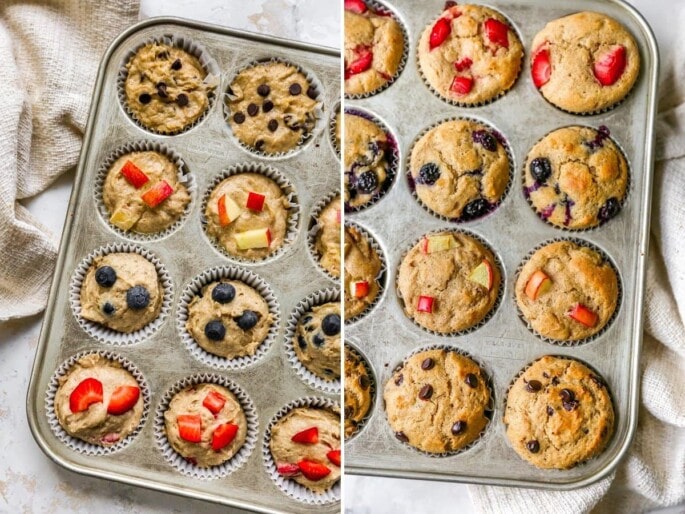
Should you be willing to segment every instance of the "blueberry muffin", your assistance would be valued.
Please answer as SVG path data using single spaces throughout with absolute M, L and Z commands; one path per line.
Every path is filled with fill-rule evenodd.
M 369 306 L 373 304 L 380 291 L 379 277 L 382 267 L 381 259 L 369 240 L 358 230 L 352 226 L 345 226 L 344 233 L 345 238 L 344 247 L 344 281 L 345 321 L 353 318 L 363 313 Z
M 277 154 L 287 152 L 297 147 L 310 135 L 316 124 L 319 93 L 303 73 L 291 65 L 275 61 L 271 61 L 255 65 L 240 72 L 227 89 L 227 108 L 229 112 L 229 124 L 234 134 L 241 143 L 257 151 L 269 154 Z
M 103 446 L 111 446 L 123 440 L 138 428 L 143 414 L 144 404 L 140 386 L 134 376 L 119 363 L 96 354 L 91 354 L 80 358 L 63 376 L 59 377 L 59 387 L 54 398 L 54 409 L 59 423 L 69 435 L 94 445 Z
M 214 77 L 210 76 L 197 58 L 183 49 L 159 43 L 151 43 L 140 47 L 126 65 L 127 74 L 124 87 L 127 107 L 135 119 L 150 130 L 164 134 L 173 134 L 183 131 L 202 117 L 209 107 L 210 99 L 217 81 Z
M 384 389 L 384 399 L 388 421 L 397 439 L 423 451 L 437 454 L 457 451 L 467 446 L 477 439 L 485 428 L 491 416 L 491 399 L 487 379 L 478 365 L 470 359 L 452 350 L 442 349 L 434 349 L 420 352 L 410 357 L 392 374 Z
M 504 418 L 507 436 L 511 444 L 520 457 L 539 468 L 550 469 L 568 469 L 601 453 L 613 433 L 614 411 L 611 398 L 603 379 L 580 362 L 571 359 L 549 356 L 545 356 L 534 363 L 517 378 L 508 393 Z
M 80 293 L 81 317 L 87 320 L 92 321 L 117 332 L 130 333 L 141 329 L 156 318 L 161 311 L 163 296 L 163 289 L 155 267 L 149 260 L 135 253 L 111 253 L 95 258 L 88 269 L 82 282 Z
M 218 384 L 202 383 L 189 386 L 174 395 L 164 413 L 164 423 L 167 440 L 173 449 L 186 460 L 199 467 L 205 468 L 219 465 L 231 459 L 245 443 L 247 432 L 247 421 L 240 402 L 230 390 Z
M 349 95 L 372 93 L 382 87 L 397 74 L 401 63 L 405 45 L 403 32 L 398 22 L 392 17 L 384 13 L 378 13 L 369 7 L 361 0 L 348 1 L 345 4 L 344 20 L 345 74 L 345 93 Z
M 524 193 L 540 217 L 556 226 L 572 229 L 585 229 L 604 223 L 618 214 L 626 194 L 628 183 L 628 166 L 622 152 L 610 138 L 608 127 L 602 126 L 597 130 L 588 127 L 572 126 L 555 130 L 536 143 L 527 156 L 524 178 Z
M 178 167 L 166 156 L 156 151 L 143 151 L 125 154 L 114 162 L 107 173 L 102 192 L 102 199 L 109 215 L 110 223 L 122 230 L 147 234 L 163 231 L 175 223 L 184 213 L 190 201 L 190 195 L 185 184 L 180 181 Z
M 335 277 L 340 277 L 341 245 L 341 237 L 340 233 L 341 217 L 341 201 L 340 196 L 336 196 L 320 213 L 316 221 L 317 232 L 315 238 L 315 249 L 318 256 L 320 265 L 328 272 Z
M 443 232 L 427 235 L 408 252 L 400 264 L 397 282 L 398 294 L 402 302 L 405 314 L 422 327 L 443 334 L 450 334 L 469 329 L 483 320 L 495 306 L 501 282 L 500 270 L 490 249 L 471 236 L 463 233 Z
M 345 347 L 345 359 L 344 363 L 345 379 L 344 383 L 345 405 L 344 409 L 345 417 L 345 438 L 347 439 L 356 433 L 369 413 L 373 402 L 372 393 L 372 380 L 370 376 L 366 365 L 361 356 L 347 345 Z
M 639 50 L 631 34 L 617 21 L 603 14 L 592 12 L 580 12 L 551 21 L 535 37 L 532 42 L 531 69 L 533 81 L 545 99 L 557 107 L 572 113 L 593 113 L 610 108 L 625 98 L 632 88 L 639 75 L 640 65 Z
M 594 250 L 569 241 L 560 241 L 545 245 L 533 254 L 520 271 L 515 288 L 518 307 L 531 328 L 542 336 L 558 341 L 578 341 L 588 338 L 602 330 L 612 317 L 617 307 L 619 291 L 618 277 L 613 267 L 604 256 Z
M 340 376 L 340 332 L 341 328 L 340 307 L 339 302 L 330 302 L 321 305 L 315 306 L 309 311 L 303 314 L 299 320 L 296 329 L 294 347 L 296 355 L 304 367 L 318 377 L 326 381 L 338 380 Z
M 484 215 L 496 207 L 502 199 L 508 185 L 510 172 L 510 163 L 506 149 L 498 139 L 498 134 L 482 124 L 468 120 L 450 120 L 442 123 L 426 132 L 412 147 L 410 162 L 410 173 L 417 195 L 425 205 L 438 214 L 456 220 L 470 220 Z
M 437 20 L 426 27 L 418 43 L 418 61 L 420 72 L 428 84 L 444 99 L 466 105 L 479 105 L 494 99 L 508 91 L 514 84 L 519 74 L 524 54 L 523 47 L 516 33 L 501 14 L 487 7 L 478 5 L 453 5 L 448 7 Z
M 268 336 L 273 320 L 266 301 L 259 292 L 241 281 L 235 280 L 222 280 L 208 284 L 202 288 L 201 293 L 193 298 L 188 306 L 188 317 L 185 328 L 199 346 L 209 353 L 229 359 L 253 355 Z

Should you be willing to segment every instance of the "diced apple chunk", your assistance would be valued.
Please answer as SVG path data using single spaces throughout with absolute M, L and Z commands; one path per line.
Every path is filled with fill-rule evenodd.
M 246 202 L 246 207 L 251 210 L 262 211 L 264 205 L 265 199 L 265 195 L 257 193 L 250 191 Z
M 135 164 L 129 160 L 127 160 L 122 167 L 120 172 L 131 185 L 138 189 L 142 186 L 149 181 L 149 177 L 139 168 Z
M 424 238 L 421 249 L 423 253 L 428 254 L 444 251 L 454 248 L 454 237 L 450 234 L 445 234 L 441 235 L 432 235 Z
M 432 313 L 434 304 L 435 298 L 430 296 L 419 296 L 417 308 L 417 311 L 421 312 Z
M 261 229 L 256 229 L 237 233 L 234 235 L 237 245 L 240 250 L 263 248 L 269 248 L 271 241 L 271 234 L 269 228 L 263 228 Z
M 140 219 L 140 215 L 134 213 L 125 209 L 126 208 L 120 208 L 114 212 L 110 218 L 110 223 L 122 230 L 127 231 L 131 229 L 136 223 Z
M 242 212 L 242 210 L 234 200 L 224 194 L 218 199 L 218 208 L 219 222 L 221 226 L 227 226 L 238 218 Z
M 584 325 L 590 328 L 594 327 L 598 320 L 598 315 L 583 305 L 581 304 L 576 304 L 569 313 L 569 316 Z
M 361 298 L 366 297 L 369 293 L 369 283 L 366 281 L 360 281 L 358 282 L 352 282 L 350 285 L 350 292 L 353 297 L 357 298 Z
M 484 259 L 476 268 L 474 268 L 468 278 L 472 281 L 481 285 L 489 291 L 491 290 L 493 285 L 494 279 L 494 275 L 492 266 L 488 260 Z
M 173 194 L 174 190 L 165 180 L 161 180 L 161 181 L 152 186 L 148 191 L 141 196 L 142 199 L 149 207 L 154 208 Z
M 531 300 L 535 300 L 550 290 L 552 285 L 552 282 L 548 275 L 541 270 L 538 270 L 532 274 L 526 285 L 524 292 Z

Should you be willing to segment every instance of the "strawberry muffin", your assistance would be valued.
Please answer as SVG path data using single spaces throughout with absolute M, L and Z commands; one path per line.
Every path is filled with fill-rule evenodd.
M 374 303 L 381 290 L 379 279 L 382 267 L 381 259 L 373 246 L 366 236 L 353 226 L 345 226 L 344 259 L 344 286 L 345 320 L 351 319 L 361 314 Z

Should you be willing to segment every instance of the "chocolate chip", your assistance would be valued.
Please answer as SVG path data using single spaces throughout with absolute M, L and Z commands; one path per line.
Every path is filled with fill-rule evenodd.
M 528 450 L 532 453 L 538 453 L 540 449 L 539 441 L 535 440 L 531 440 L 526 443 L 526 446 Z
M 468 373 L 465 379 L 466 384 L 470 387 L 474 388 L 478 387 L 478 379 L 476 375 L 472 373 Z
M 351 418 L 354 413 L 354 411 L 352 407 L 348 406 L 346 406 L 344 410 L 345 418 L 347 418 L 347 420 L 354 421 L 349 419 L 350 418 Z
M 422 370 L 429 370 L 433 368 L 435 363 L 433 359 L 431 358 L 427 358 L 422 361 L 421 366 Z
M 370 384 L 370 381 L 367 375 L 361 375 L 359 378 L 359 384 L 361 388 L 365 390 L 369 388 Z
M 148 104 L 151 100 L 152 98 L 150 94 L 146 93 L 141 93 L 143 94 L 140 94 L 138 99 L 141 104 Z
M 306 93 L 308 97 L 314 100 L 315 99 L 318 97 L 318 92 L 314 86 L 309 86 Z
M 542 375 L 544 376 L 542 377 L 549 379 L 549 375 L 548 373 L 543 371 Z
M 579 402 L 576 400 L 566 402 L 564 401 L 563 400 L 562 405 L 565 410 L 570 412 L 574 410 L 579 406 Z
M 267 101 L 263 103 L 262 108 L 263 112 L 266 113 L 270 112 L 273 108 L 274 106 L 273 102 L 267 100 Z
M 605 386 L 603 380 L 596 376 L 592 374 L 589 377 L 597 386 L 601 388 Z
M 171 69 L 174 70 L 179 70 L 182 68 L 182 64 L 181 60 L 177 58 L 171 65 Z
M 270 87 L 267 84 L 263 84 L 259 86 L 258 85 L 257 92 L 260 96 L 265 97 L 269 95 L 270 91 Z
M 560 396 L 562 400 L 562 402 L 570 402 L 574 400 L 575 398 L 574 392 L 568 389 L 562 389 L 560 392 Z
M 466 430 L 467 426 L 467 425 L 466 421 L 461 421 L 461 420 L 456 422 L 452 425 L 451 430 L 452 434 L 456 436 L 462 433 Z
M 395 437 L 400 441 L 406 443 L 409 441 L 408 437 L 402 432 L 401 431 L 395 433 Z
M 183 93 L 181 93 L 177 96 L 176 101 L 176 103 L 181 107 L 188 105 L 189 101 L 187 94 Z
M 264 141 L 260 139 L 255 141 L 255 147 L 257 150 L 261 150 L 261 149 L 264 145 Z
M 290 85 L 289 90 L 290 94 L 293 95 L 298 95 L 302 92 L 302 88 L 299 83 L 294 83 Z
M 245 115 L 241 112 L 238 112 L 234 114 L 233 119 L 235 123 L 240 124 L 244 123 L 245 119 L 246 119 Z
M 169 53 L 165 50 L 156 54 L 156 56 L 157 59 L 166 59 L 169 57 Z
M 167 90 L 167 86 L 164 82 L 160 82 L 156 85 L 157 91 L 157 93 L 160 98 L 167 98 L 168 96 Z
M 546 413 L 547 411 L 548 416 L 552 416 L 553 415 L 555 411 L 554 410 L 551 406 L 547 406 L 546 409 Z
M 419 398 L 423 400 L 427 400 L 430 399 L 433 393 L 433 389 L 431 385 L 427 384 L 421 388 L 421 389 L 419 393 Z
M 395 379 L 394 383 L 398 386 L 402 384 L 403 382 L 403 374 L 399 374 Z
M 553 376 L 551 380 L 551 383 L 554 385 L 558 385 L 559 383 L 559 378 L 557 376 Z
M 251 116 L 253 117 L 257 115 L 259 110 L 258 106 L 255 104 L 254 103 L 250 103 L 247 108 L 247 113 Z
M 268 128 L 271 132 L 275 132 L 277 130 L 278 126 L 278 121 L 274 119 L 270 120 L 267 126 Z
M 533 393 L 537 392 L 541 390 L 542 386 L 541 382 L 537 380 L 531 380 L 527 382 L 526 387 L 526 391 Z

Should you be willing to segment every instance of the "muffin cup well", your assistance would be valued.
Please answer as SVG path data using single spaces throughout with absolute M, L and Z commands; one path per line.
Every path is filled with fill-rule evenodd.
M 176 318 L 178 332 L 183 342 L 195 359 L 208 366 L 220 369 L 243 369 L 261 360 L 268 352 L 277 336 L 280 324 L 280 311 L 278 300 L 269 285 L 258 275 L 249 270 L 237 267 L 221 266 L 206 270 L 192 280 L 182 292 Z M 254 355 L 237 357 L 232 359 L 213 354 L 202 348 L 187 330 L 188 310 L 190 302 L 201 292 L 203 287 L 211 283 L 223 279 L 240 281 L 256 290 L 266 301 L 273 320 L 267 336 L 257 348 Z
M 294 369 L 299 378 L 303 380 L 309 386 L 330 394 L 336 394 L 340 392 L 341 388 L 341 379 L 327 381 L 307 369 L 300 361 L 294 348 L 297 326 L 302 316 L 316 306 L 331 302 L 341 302 L 341 296 L 340 291 L 336 289 L 325 289 L 311 294 L 299 302 L 289 317 L 285 333 L 285 350 L 289 363 Z
M 222 478 L 235 471 L 245 464 L 255 448 L 258 439 L 259 423 L 256 409 L 251 399 L 242 387 L 225 377 L 214 373 L 203 373 L 184 378 L 176 383 L 166 391 L 155 411 L 154 426 L 154 438 L 159 449 L 167 462 L 180 473 L 190 477 L 205 480 Z M 243 410 L 247 424 L 246 440 L 242 446 L 235 455 L 222 464 L 210 467 L 200 467 L 187 460 L 173 449 L 166 436 L 164 414 L 168 408 L 171 401 L 176 394 L 187 387 L 205 383 L 209 383 L 223 386 L 234 394 Z
M 134 243 L 112 243 L 91 251 L 79 264 L 73 274 L 69 286 L 69 302 L 73 313 L 77 321 L 86 333 L 101 343 L 107 343 L 121 346 L 135 344 L 147 339 L 155 333 L 165 321 L 170 312 L 173 296 L 173 287 L 170 275 L 157 256 L 148 250 Z M 135 253 L 145 258 L 155 266 L 163 296 L 161 310 L 157 317 L 139 330 L 129 333 L 118 332 L 92 321 L 84 319 L 81 315 L 81 303 L 80 294 L 84 279 L 95 258 L 104 256 L 112 253 Z
M 340 283 L 340 278 L 333 275 L 321 265 L 319 253 L 316 248 L 316 237 L 320 229 L 318 223 L 318 218 L 321 213 L 336 197 L 341 195 L 338 191 L 333 191 L 325 196 L 314 205 L 309 222 L 307 233 L 307 244 L 311 258 L 318 268 L 328 277 L 337 283 Z M 341 267 L 342 265 L 342 254 L 341 256 Z M 342 253 L 342 244 L 340 250 Z
M 90 456 L 96 456 L 109 455 L 125 448 L 134 440 L 145 424 L 149 414 L 151 392 L 143 373 L 129 360 L 113 352 L 101 350 L 102 351 L 84 351 L 76 354 L 65 361 L 57 368 L 48 385 L 45 402 L 47 420 L 54 435 L 64 444 L 72 450 Z M 111 446 L 99 446 L 82 440 L 70 435 L 60 424 L 56 414 L 54 405 L 57 392 L 60 386 L 59 379 L 65 376 L 78 360 L 89 355 L 98 355 L 107 359 L 120 363 L 124 369 L 131 373 L 138 383 L 143 400 L 143 410 L 140 421 L 136 429 L 123 439 Z
M 341 157 L 341 143 L 343 142 L 338 142 L 336 138 L 337 126 L 337 121 L 340 117 L 340 123 L 344 122 L 342 121 L 342 115 L 343 117 L 341 104 L 339 101 L 331 112 L 329 116 L 327 127 L 328 137 L 331 147 L 339 160 Z
M 341 498 L 341 485 L 340 480 L 328 490 L 321 493 L 317 493 L 294 481 L 281 476 L 277 471 L 276 464 L 270 450 L 271 431 L 275 424 L 293 409 L 301 407 L 327 409 L 335 412 L 340 410 L 338 403 L 330 399 L 319 397 L 305 397 L 290 402 L 279 410 L 270 421 L 265 430 L 263 441 L 262 452 L 266 472 L 283 493 L 301 503 L 317 505 L 324 505 L 339 502 Z
M 371 404 L 367 413 L 366 414 L 357 426 L 355 431 L 351 435 L 344 438 L 345 442 L 352 440 L 355 437 L 363 430 L 374 411 L 376 404 L 377 382 L 377 378 L 368 358 L 361 351 L 357 346 L 345 340 L 343 351 L 346 349 L 350 351 L 357 356 L 364 367 L 370 380 L 369 392 L 371 400 Z

